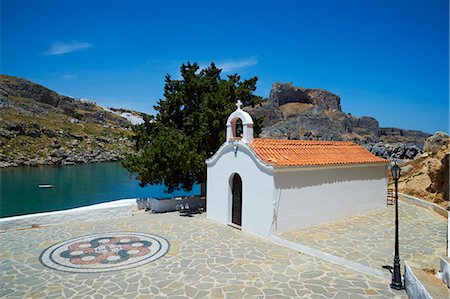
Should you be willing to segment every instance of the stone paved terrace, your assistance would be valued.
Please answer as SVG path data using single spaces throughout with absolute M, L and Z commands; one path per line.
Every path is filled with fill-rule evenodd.
M 394 206 L 388 206 L 387 208 L 329 223 L 297 231 L 280 234 L 280 237 L 324 252 L 380 270 L 383 265 L 392 265 L 394 249 L 394 224 L 395 210 Z M 403 261 L 412 259 L 439 271 L 439 257 L 446 256 L 446 249 L 447 219 L 433 211 L 399 200 L 399 248 L 403 274 Z
M 106 221 L 87 222 L 19 230 L 10 230 L 0 233 L 0 297 L 11 298 L 165 298 L 305 298 L 407 298 L 404 291 L 392 291 L 389 287 L 390 281 L 379 277 L 362 274 L 334 264 L 306 255 L 209 220 L 203 214 L 192 217 L 180 217 L 178 213 L 152 214 L 145 212 L 136 212 L 134 216 Z M 48 247 L 68 239 L 86 235 L 118 231 L 137 232 L 155 234 L 167 239 L 171 246 L 166 255 L 150 263 L 131 269 L 100 273 L 72 273 L 53 270 L 42 265 L 39 261 L 39 255 Z

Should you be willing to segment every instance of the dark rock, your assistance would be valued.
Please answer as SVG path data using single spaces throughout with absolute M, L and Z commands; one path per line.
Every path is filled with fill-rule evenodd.
M 81 121 L 101 124 L 109 122 L 120 127 L 128 127 L 132 124 L 128 120 L 111 112 L 103 110 L 94 103 L 88 103 L 73 99 L 73 98 L 61 95 L 45 87 L 22 78 L 0 75 L 0 107 L 13 106 L 23 114 L 31 116 L 37 114 L 47 115 L 49 111 L 62 113 L 72 118 Z M 29 99 L 34 101 L 16 101 L 11 98 Z
M 17 167 L 20 165 L 14 162 L 1 162 L 0 160 L 0 168 L 13 167 Z
M 326 91 L 318 89 L 297 88 L 289 84 L 275 83 L 272 87 L 269 99 L 257 107 L 245 109 L 255 118 L 264 118 L 263 127 L 260 137 L 265 138 L 323 140 L 351 141 L 371 148 L 378 156 L 387 158 L 394 157 L 402 157 L 411 158 L 421 151 L 424 141 L 430 135 L 419 131 L 405 130 L 394 128 L 380 128 L 377 120 L 371 116 L 356 117 L 341 111 L 340 100 L 338 96 Z M 395 148 L 390 146 L 384 148 L 384 144 L 396 144 Z M 375 146 L 378 142 L 382 142 Z
M 67 158 L 69 156 L 68 153 L 61 149 L 54 149 L 50 154 L 51 157 L 62 158 Z M 54 159 L 51 160 L 54 161 Z
M 70 137 L 80 141 L 81 141 L 85 138 L 81 135 L 75 134 L 73 133 L 69 133 L 69 135 Z
M 48 129 L 45 128 L 41 130 L 41 133 L 51 138 L 58 136 L 58 135 L 55 131 Z
M 264 119 L 263 124 L 264 127 L 267 127 L 273 125 L 278 122 L 282 120 L 283 120 L 283 115 L 280 110 L 277 102 L 273 101 L 267 101 L 256 107 L 252 109 L 247 109 L 255 119 L 259 119 L 262 118 Z
M 396 143 L 394 144 L 379 142 L 377 143 L 373 143 L 365 145 L 366 149 L 375 155 L 383 158 L 390 159 L 403 160 L 408 159 L 412 159 L 421 154 L 422 152 L 420 148 L 413 144 Z
M 270 92 L 269 101 L 272 101 L 276 103 L 280 106 L 284 104 L 291 103 L 301 103 L 312 104 L 320 108 L 320 109 L 341 111 L 340 100 L 339 96 L 327 91 L 322 89 L 318 89 L 304 88 L 296 87 L 289 83 L 274 83 Z
M 17 135 L 25 135 L 26 133 L 26 124 L 20 123 L 16 124 L 10 124 L 7 126 L 7 130 L 8 130 L 14 134 Z
M 2 109 L 9 108 L 11 105 L 6 92 L 0 89 L 0 109 Z
M 391 128 L 380 128 L 380 132 L 379 136 L 381 141 L 394 143 L 399 142 L 408 144 L 411 143 L 422 149 L 424 145 L 425 140 L 430 136 L 430 134 L 415 130 L 407 130 L 396 128 L 389 127 Z
M 41 136 L 41 132 L 40 127 L 38 124 L 31 124 L 29 128 L 27 129 L 26 134 L 28 136 L 35 138 L 37 138 Z
M 51 147 L 55 149 L 57 149 L 61 147 L 61 145 L 59 141 L 60 140 L 54 139 L 52 141 Z
M 54 157 L 52 158 L 51 159 L 51 164 L 56 165 L 61 165 L 61 163 L 63 160 L 63 158 L 61 157 Z
M 110 143 L 110 139 L 106 138 L 107 137 L 99 136 L 101 137 L 97 137 L 96 140 L 104 143 Z
M 13 137 L 14 137 L 14 135 L 11 131 L 1 128 L 0 129 L 0 136 L 5 138 L 10 139 Z

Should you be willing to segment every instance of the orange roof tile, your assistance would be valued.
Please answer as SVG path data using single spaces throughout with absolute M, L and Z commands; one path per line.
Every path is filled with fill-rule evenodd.
M 389 162 L 372 154 L 363 147 L 351 142 L 327 141 L 291 140 L 281 140 L 260 138 L 256 138 L 248 144 L 250 147 L 259 158 L 266 163 L 275 166 L 302 166 L 325 165 L 359 164 L 374 163 L 385 164 Z

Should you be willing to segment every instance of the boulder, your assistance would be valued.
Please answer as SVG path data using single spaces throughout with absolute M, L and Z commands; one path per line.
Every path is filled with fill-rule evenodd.
M 0 109 L 9 108 L 10 106 L 11 105 L 9 100 L 5 91 L 1 90 L 0 91 Z
M 70 133 L 67 135 L 70 135 L 68 136 L 77 140 L 81 141 L 85 138 L 81 135 L 79 135 L 74 133 Z
M 34 138 L 37 138 L 41 136 L 41 129 L 39 125 L 37 124 L 31 124 L 27 130 L 26 133 L 26 135 Z
M 53 139 L 52 142 L 51 147 L 55 149 L 57 149 L 61 147 L 61 145 L 58 139 Z
M 8 130 L 14 134 L 17 135 L 25 135 L 26 133 L 26 124 L 20 123 L 14 124 L 16 123 L 13 123 L 6 126 L 7 130 Z
M 423 149 L 424 152 L 427 152 L 436 153 L 445 145 L 449 143 L 449 136 L 446 132 L 437 131 L 435 134 L 426 139 Z
M 96 140 L 100 142 L 106 143 L 110 143 L 110 139 L 107 138 L 103 136 L 99 136 L 101 137 L 97 137 Z
M 413 170 L 413 166 L 411 165 L 406 165 L 401 167 L 401 173 L 399 174 L 404 175 L 412 170 Z
M 431 184 L 426 190 L 433 193 L 437 193 L 436 195 L 435 202 L 448 201 L 449 199 L 449 162 L 450 156 L 447 152 L 444 157 L 440 161 L 436 159 L 431 163 L 428 168 L 429 170 L 428 175 L 431 180 Z
M 70 155 L 62 149 L 54 149 L 50 154 L 51 157 L 56 158 L 66 158 Z M 55 161 L 55 159 L 52 159 L 52 161 Z M 57 161 L 59 161 L 58 159 Z
M 417 145 L 412 144 L 396 143 L 392 144 L 388 143 L 379 142 L 377 143 L 372 143 L 364 145 L 366 149 L 375 155 L 386 159 L 405 160 L 414 159 L 416 156 L 421 154 L 421 149 L 416 146 Z
M 9 139 L 13 137 L 14 137 L 14 135 L 11 131 L 1 128 L 0 129 L 0 136 L 5 138 Z
M 46 136 L 51 138 L 56 137 L 58 136 L 57 132 L 54 131 L 49 129 L 44 128 L 44 129 L 41 130 L 42 134 L 46 135 Z

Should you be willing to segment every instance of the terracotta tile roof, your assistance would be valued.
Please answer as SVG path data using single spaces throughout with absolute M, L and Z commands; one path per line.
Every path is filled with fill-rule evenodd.
M 385 164 L 389 161 L 375 156 L 361 146 L 351 142 L 327 141 L 291 140 L 281 140 L 260 138 L 256 138 L 248 144 L 250 147 L 259 158 L 266 163 L 275 166 L 299 166 L 330 165 L 357 164 L 376 163 Z

